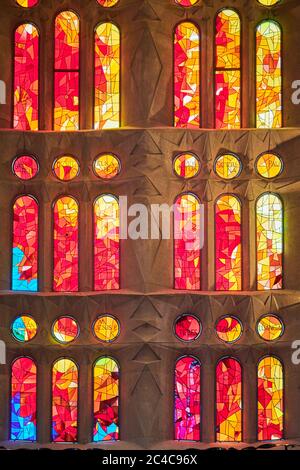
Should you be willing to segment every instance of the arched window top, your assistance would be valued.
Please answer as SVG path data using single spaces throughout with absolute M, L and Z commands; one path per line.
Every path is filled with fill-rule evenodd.
M 273 6 L 279 3 L 282 0 L 258 0 L 258 2 L 262 5 L 266 6 L 270 7 L 268 6 Z
M 217 14 L 216 19 L 216 68 L 235 69 L 240 68 L 240 57 L 241 35 L 241 23 L 239 14 L 235 10 L 224 8 Z
M 31 23 L 25 23 L 18 26 L 15 31 L 14 40 L 14 107 L 13 128 L 19 130 L 30 130 L 34 131 L 38 130 L 39 124 L 39 99 L 38 95 L 39 89 L 39 32 L 36 26 Z
M 273 20 L 264 20 L 256 27 L 256 128 L 280 128 L 282 125 L 282 87 L 281 54 L 281 28 L 279 24 Z
M 199 0 L 175 0 L 175 3 L 184 7 L 189 7 L 193 6 L 199 2 Z
M 98 3 L 102 6 L 108 8 L 115 6 L 119 1 L 120 0 L 97 0 Z
M 29 8 L 37 5 L 39 1 L 40 0 L 16 0 L 17 4 L 24 8 Z
M 174 126 L 184 128 L 198 128 L 200 124 L 200 30 L 194 23 L 187 21 L 183 21 L 176 26 L 174 34 Z
M 76 442 L 77 440 L 78 403 L 78 367 L 72 359 L 66 358 L 60 358 L 53 364 L 52 373 L 52 440 L 55 442 Z
M 60 70 L 70 70 L 79 68 L 79 23 L 80 23 L 78 15 L 72 11 L 63 11 L 56 16 L 55 23 L 55 69 Z
M 284 372 L 283 365 L 280 359 L 274 356 L 265 356 L 259 361 L 257 370 L 258 390 L 258 441 L 269 440 L 283 439 L 284 417 Z
M 281 198 L 279 195 L 271 192 L 261 194 L 257 199 L 256 204 L 257 209 L 261 210 L 262 212 L 265 207 L 265 211 L 268 211 L 268 215 L 270 210 L 282 210 L 283 206 Z M 270 208 L 270 204 L 272 204 L 271 206 Z
M 101 357 L 95 362 L 93 374 L 94 382 L 93 386 L 94 392 L 94 415 L 93 438 L 94 442 L 106 441 L 111 440 L 115 441 L 119 439 L 119 384 L 120 370 L 119 365 L 116 360 L 110 357 Z

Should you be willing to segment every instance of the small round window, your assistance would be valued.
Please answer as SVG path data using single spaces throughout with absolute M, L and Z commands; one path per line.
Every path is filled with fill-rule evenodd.
M 191 153 L 183 153 L 181 154 L 176 156 L 173 163 L 175 173 L 180 177 L 187 179 L 191 178 L 195 176 L 199 173 L 200 167 L 200 163 L 198 157 Z
M 110 315 L 101 315 L 95 320 L 93 327 L 93 332 L 97 339 L 104 342 L 111 342 L 115 340 L 119 336 L 120 332 L 120 325 L 118 320 L 114 316 Z
M 80 168 L 77 159 L 70 155 L 65 155 L 56 159 L 53 165 L 53 170 L 54 174 L 59 180 L 64 181 L 71 181 L 79 175 Z
M 33 179 L 38 173 L 39 169 L 39 166 L 37 161 L 35 157 L 31 155 L 22 155 L 17 157 L 16 157 L 13 162 L 12 167 L 14 175 L 18 177 L 19 179 L 24 181 Z
M 264 178 L 271 179 L 276 177 L 282 173 L 283 169 L 283 163 L 280 157 L 275 154 L 271 153 L 264 153 L 257 157 L 255 164 L 255 168 L 257 173 Z
M 52 335 L 54 339 L 63 344 L 67 344 L 73 341 L 78 337 L 79 333 L 79 326 L 76 320 L 69 316 L 62 316 L 57 319 L 54 323 L 52 327 Z
M 283 335 L 284 331 L 284 325 L 281 319 L 275 315 L 263 315 L 259 320 L 257 324 L 257 332 L 260 337 L 266 341 L 275 341 Z
M 217 175 L 218 176 L 223 179 L 230 180 L 240 175 L 242 168 L 242 164 L 240 160 L 236 155 L 232 154 L 222 154 L 217 157 L 214 164 L 214 170 Z
M 104 154 L 100 155 L 95 159 L 93 167 L 95 175 L 102 179 L 111 179 L 115 177 L 119 174 L 121 169 L 121 165 L 119 159 L 113 154 Z
M 177 338 L 183 341 L 188 342 L 195 341 L 201 335 L 202 327 L 200 320 L 196 316 L 189 314 L 184 314 L 176 319 L 175 324 L 175 334 Z
M 31 316 L 27 315 L 20 315 L 12 322 L 11 329 L 12 335 L 17 341 L 22 342 L 28 342 L 32 340 L 36 336 L 37 332 L 37 324 L 35 320 Z
M 229 343 L 233 343 L 239 340 L 242 334 L 242 325 L 240 321 L 236 317 L 230 316 L 224 316 L 217 321 L 216 328 L 216 333 L 219 339 L 224 342 Z

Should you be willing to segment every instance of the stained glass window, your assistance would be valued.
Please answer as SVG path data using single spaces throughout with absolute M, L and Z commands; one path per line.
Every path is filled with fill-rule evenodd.
M 98 2 L 101 6 L 109 8 L 117 4 L 119 0 L 97 0 Z
M 78 290 L 78 226 L 79 210 L 77 201 L 73 198 L 69 196 L 64 196 L 56 201 L 54 208 L 54 271 L 53 290 L 61 292 L 74 292 Z
M 13 237 L 12 260 L 12 290 L 17 291 L 38 291 L 38 202 L 31 196 L 26 195 L 17 198 L 13 206 Z
M 107 194 L 97 198 L 94 204 L 94 288 L 96 291 L 101 290 L 110 290 L 119 289 L 120 284 L 119 277 L 120 258 L 119 225 L 119 203 L 117 198 L 112 195 Z
M 15 158 L 12 165 L 13 173 L 21 180 L 27 181 L 35 177 L 37 174 L 39 170 L 39 166 L 37 161 L 36 158 L 30 155 L 22 155 Z
M 189 356 L 184 356 L 177 361 L 175 369 L 175 414 L 174 418 L 175 424 L 175 440 L 181 440 L 200 441 L 200 372 L 201 368 L 200 363 L 195 357 Z
M 281 289 L 283 284 L 283 209 L 281 200 L 276 194 L 270 193 L 264 193 L 258 199 L 256 205 L 256 233 L 257 255 L 257 290 Z
M 79 326 L 76 320 L 69 316 L 64 316 L 55 320 L 55 321 L 52 327 L 52 336 L 59 342 L 63 344 L 67 344 L 73 341 L 78 337 L 79 333 Z
M 39 124 L 39 100 L 38 96 L 39 90 L 39 33 L 37 29 L 33 24 L 27 23 L 21 25 L 15 30 L 14 55 L 14 117 L 13 128 L 19 130 L 38 130 Z
M 97 339 L 104 342 L 111 342 L 115 340 L 119 336 L 120 330 L 120 326 L 119 322 L 116 318 L 111 315 L 100 315 L 96 320 L 93 325 L 93 331 Z
M 280 157 L 275 154 L 271 153 L 264 153 L 259 155 L 255 163 L 255 167 L 258 174 L 263 177 L 269 179 L 273 178 L 281 174 L 283 170 L 283 163 Z
M 95 92 L 94 115 L 94 129 L 113 128 L 118 128 L 120 125 L 120 33 L 118 27 L 114 24 L 109 22 L 98 25 L 95 31 Z
M 272 6 L 277 4 L 281 0 L 258 0 L 259 3 L 265 6 Z
M 221 178 L 228 180 L 238 177 L 242 170 L 242 164 L 240 160 L 236 155 L 232 154 L 222 154 L 217 157 L 214 163 L 214 170 L 217 175 Z
M 175 0 L 175 4 L 176 3 L 180 5 L 185 7 L 189 7 L 195 5 L 200 0 Z
M 227 356 L 219 361 L 216 368 L 216 440 L 222 442 L 238 442 L 242 440 L 242 371 L 240 363 L 235 359 Z
M 95 362 L 93 375 L 94 379 L 93 389 L 94 391 L 94 412 L 93 435 L 93 442 L 108 441 L 115 441 L 119 439 L 119 367 L 116 361 L 109 357 L 102 357 Z
M 34 6 L 38 4 L 38 0 L 17 0 L 17 3 L 21 6 L 25 8 L 33 7 Z
M 54 67 L 55 71 L 54 76 L 54 131 L 71 131 L 79 129 L 79 65 L 80 61 L 79 42 L 79 17 L 72 11 L 63 11 L 57 15 L 55 22 L 55 56 Z
M 57 158 L 54 163 L 53 167 L 53 171 L 55 175 L 59 180 L 64 181 L 70 181 L 77 177 L 79 173 L 79 164 L 77 160 L 77 159 L 70 155 L 64 155 L 64 156 Z
M 182 128 L 199 128 L 200 122 L 200 33 L 198 27 L 194 24 L 190 22 L 182 22 L 176 26 L 174 37 L 174 126 Z
M 37 332 L 37 324 L 31 316 L 27 315 L 23 315 L 16 317 L 11 326 L 11 331 L 13 336 L 17 341 L 22 342 L 27 342 L 32 340 L 36 336 Z
M 216 285 L 216 290 L 220 290 L 229 291 L 242 289 L 242 255 L 241 232 L 241 205 L 238 198 L 230 194 L 226 194 L 218 198 L 215 205 L 215 241 Z
M 219 339 L 224 342 L 229 343 L 233 343 L 239 340 L 242 334 L 243 330 L 241 322 L 235 317 L 231 316 L 224 316 L 219 319 L 216 324 L 216 333 Z
M 179 196 L 175 201 L 174 216 L 174 263 L 175 289 L 200 290 L 200 203 L 198 199 L 194 194 L 187 193 Z
M 176 319 L 175 326 L 175 334 L 177 338 L 183 341 L 187 342 L 194 341 L 200 337 L 202 330 L 202 326 L 200 320 L 196 316 L 189 314 L 184 314 Z
M 198 174 L 200 169 L 200 164 L 199 160 L 197 156 L 191 153 L 183 153 L 181 154 L 176 156 L 173 163 L 175 173 L 179 176 L 186 179 L 192 178 Z
M 281 30 L 279 24 L 272 20 L 265 20 L 258 25 L 256 32 L 256 128 L 280 128 L 282 125 L 282 83 L 281 60 Z
M 71 359 L 63 358 L 56 361 L 53 366 L 52 375 L 52 438 L 53 442 L 77 442 L 78 401 L 78 369 L 75 363 Z
M 273 314 L 271 315 L 265 315 L 260 318 L 257 324 L 257 331 L 260 337 L 266 341 L 274 341 L 282 336 L 284 332 L 284 325 L 281 319 Z
M 37 406 L 36 402 L 37 390 L 37 369 L 33 360 L 27 357 L 19 357 L 12 363 L 11 372 L 11 416 L 10 439 L 13 440 L 18 440 L 35 441 L 37 436 L 36 425 L 36 416 Z
M 241 28 L 240 17 L 236 11 L 229 9 L 223 9 L 218 14 L 216 18 L 215 57 L 216 70 L 215 71 L 215 127 L 218 129 L 237 129 L 241 127 L 241 60 L 240 56 Z
M 113 154 L 109 153 L 105 153 L 100 155 L 95 159 L 93 167 L 95 175 L 102 179 L 112 179 L 120 173 L 121 169 L 121 164 L 117 156 Z
M 283 367 L 281 361 L 275 357 L 271 356 L 262 358 L 258 365 L 258 441 L 269 440 L 283 439 L 284 413 L 284 388 Z

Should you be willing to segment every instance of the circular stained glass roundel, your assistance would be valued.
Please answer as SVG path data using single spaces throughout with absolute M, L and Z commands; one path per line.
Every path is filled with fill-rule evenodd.
M 261 5 L 268 6 L 273 6 L 280 2 L 282 0 L 258 0 L 258 1 Z
M 266 341 L 274 341 L 283 335 L 284 331 L 284 325 L 281 319 L 274 315 L 263 315 L 259 320 L 257 324 L 257 332 L 260 337 Z
M 30 180 L 36 176 L 39 170 L 39 166 L 37 161 L 36 158 L 30 155 L 24 155 L 17 157 L 14 159 L 12 167 L 14 175 L 18 177 L 19 179 L 24 180 Z
M 239 340 L 242 334 L 242 325 L 240 321 L 236 317 L 230 316 L 224 316 L 217 321 L 216 328 L 216 333 L 219 339 L 227 343 L 233 343 Z
M 37 324 L 31 316 L 27 315 L 21 315 L 16 318 L 13 322 L 11 326 L 11 331 L 13 336 L 17 341 L 22 342 L 27 342 L 32 340 L 36 336 L 37 330 Z
M 175 4 L 176 3 L 180 5 L 185 7 L 189 7 L 195 5 L 200 0 L 175 0 Z
M 37 5 L 39 0 L 16 0 L 17 4 L 25 8 L 29 8 L 34 6 Z
M 67 344 L 73 341 L 78 337 L 79 333 L 79 326 L 75 319 L 69 316 L 62 316 L 55 321 L 52 327 L 52 335 L 54 339 L 63 344 Z
M 97 1 L 100 5 L 104 7 L 109 8 L 116 5 L 117 4 L 119 0 L 97 0 Z
M 56 159 L 53 165 L 53 171 L 55 175 L 59 180 L 64 181 L 70 181 L 77 177 L 79 173 L 80 170 L 78 161 L 73 156 L 69 155 L 65 155 L 60 157 Z
M 175 157 L 173 164 L 175 173 L 179 176 L 186 179 L 192 178 L 198 174 L 200 169 L 200 163 L 198 159 L 194 154 L 190 153 L 184 153 Z
M 255 168 L 257 173 L 261 176 L 265 178 L 269 179 L 279 176 L 283 169 L 283 163 L 280 157 L 274 154 L 270 153 L 265 153 L 258 156 L 258 157 L 255 163 Z
M 97 339 L 104 342 L 111 342 L 115 340 L 119 336 L 120 332 L 120 326 L 119 322 L 116 318 L 111 315 L 100 315 L 94 323 L 93 328 L 94 333 Z
M 175 334 L 177 338 L 181 340 L 186 342 L 195 341 L 201 334 L 202 328 L 201 323 L 199 319 L 193 315 L 188 314 L 184 314 L 177 318 L 175 324 Z
M 228 180 L 230 180 L 236 177 L 241 173 L 242 169 L 242 165 L 240 159 L 236 155 L 232 154 L 224 154 L 218 156 L 215 161 L 214 168 L 215 173 L 221 178 Z
M 102 154 L 97 157 L 94 162 L 94 172 L 99 178 L 104 179 L 112 179 L 120 173 L 121 167 L 119 159 L 113 154 Z

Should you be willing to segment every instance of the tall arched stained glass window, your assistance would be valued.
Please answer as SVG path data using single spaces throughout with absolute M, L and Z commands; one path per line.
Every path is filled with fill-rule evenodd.
M 76 364 L 71 359 L 63 358 L 56 361 L 53 366 L 52 373 L 52 438 L 53 442 L 77 442 L 78 405 L 78 369 Z
M 174 36 L 174 126 L 182 128 L 199 128 L 200 122 L 200 33 L 198 28 L 194 23 L 188 22 L 182 22 L 176 26 Z
M 283 367 L 281 362 L 278 358 L 271 356 L 266 356 L 259 361 L 258 368 L 258 431 L 258 440 L 274 440 L 283 438 L 284 422 L 284 384 Z
M 229 291 L 242 289 L 242 255 L 241 232 L 241 205 L 238 198 L 230 194 L 226 194 L 219 197 L 215 206 L 215 247 L 216 279 L 216 290 L 220 290 Z
M 119 220 L 119 203 L 117 198 L 109 194 L 98 196 L 94 204 L 94 290 L 110 290 L 119 289 L 120 285 L 119 277 L 120 261 Z
M 54 131 L 73 131 L 79 129 L 79 72 L 80 62 L 79 17 L 72 11 L 63 11 L 57 15 L 55 22 L 55 44 L 54 75 Z
M 200 203 L 198 198 L 193 193 L 186 193 L 181 195 L 176 199 L 174 209 L 174 265 L 175 289 L 200 290 L 200 244 L 201 234 L 200 230 L 201 220 Z
M 65 291 L 73 292 L 78 290 L 78 218 L 79 210 L 77 201 L 73 198 L 69 196 L 65 196 L 58 199 L 54 206 L 54 274 L 53 287 L 54 291 L 67 292 Z
M 10 437 L 11 440 L 20 440 L 35 441 L 37 434 L 36 418 L 37 406 L 36 395 L 37 397 L 37 369 L 33 360 L 27 357 L 19 357 L 12 363 L 11 372 L 11 408 Z
M 14 105 L 13 128 L 19 130 L 29 130 L 33 131 L 38 130 L 39 126 L 39 37 L 39 33 L 36 27 L 30 23 L 21 24 L 15 31 L 14 44 Z
M 281 30 L 279 24 L 272 20 L 265 20 L 258 25 L 256 31 L 256 128 L 280 128 L 282 125 L 282 81 L 281 58 Z
M 120 32 L 118 28 L 115 24 L 109 22 L 100 24 L 96 27 L 95 34 L 95 72 L 94 81 L 95 91 L 94 114 L 94 129 L 116 128 L 120 128 Z
M 236 11 L 229 9 L 222 9 L 218 14 L 216 18 L 215 55 L 215 127 L 218 129 L 237 129 L 241 127 L 241 56 L 240 52 L 241 38 L 241 28 L 240 17 Z
M 38 204 L 35 198 L 31 196 L 25 195 L 17 198 L 13 206 L 13 233 L 12 262 L 12 290 L 17 291 L 38 291 Z
M 114 440 L 115 441 L 119 439 L 119 367 L 116 361 L 109 357 L 102 357 L 95 362 L 93 374 L 94 379 L 93 383 L 94 397 L 94 412 L 93 435 L 93 440 L 94 442 Z
M 183 356 L 177 362 L 175 368 L 175 408 L 174 412 L 175 428 L 175 440 L 181 440 L 200 441 L 200 411 L 201 407 L 200 400 L 200 372 L 201 368 L 199 360 L 192 356 Z
M 240 363 L 235 359 L 227 356 L 219 361 L 216 368 L 216 440 L 222 442 L 238 442 L 242 440 L 242 371 Z
M 281 289 L 283 285 L 283 208 L 281 199 L 276 194 L 270 193 L 264 193 L 258 199 L 256 203 L 256 228 L 257 262 L 257 290 Z

